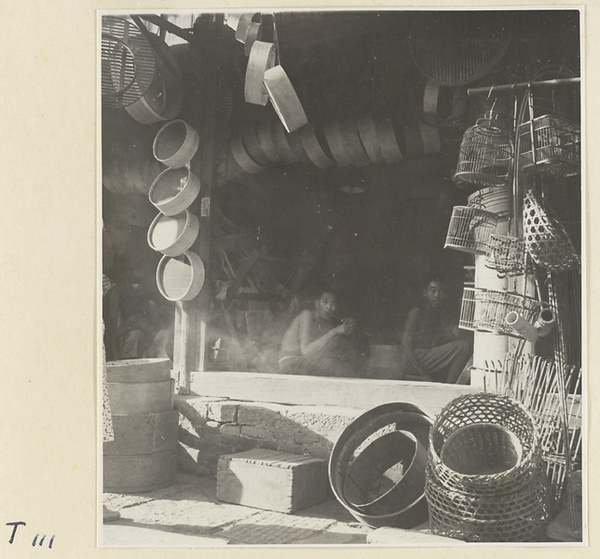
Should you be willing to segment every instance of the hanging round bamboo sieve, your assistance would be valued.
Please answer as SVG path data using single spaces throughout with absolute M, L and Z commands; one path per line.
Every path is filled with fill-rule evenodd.
M 149 246 L 154 250 L 168 256 L 174 257 L 182 254 L 192 246 L 199 234 L 199 219 L 187 209 L 185 211 L 173 216 L 167 216 L 161 213 L 156 216 L 149 228 L 147 238 Z
M 169 301 L 188 301 L 194 299 L 200 292 L 204 284 L 205 278 L 205 268 L 202 259 L 196 254 L 190 251 L 186 251 L 181 256 L 174 258 L 163 256 L 158 265 L 156 273 L 156 278 L 157 286 L 162 296 Z
M 162 213 L 168 216 L 172 216 L 182 212 L 188 208 L 194 201 L 200 193 L 200 181 L 196 175 L 187 167 L 175 169 L 168 168 L 159 175 L 151 185 L 148 195 L 150 202 Z
M 177 168 L 185 166 L 194 157 L 199 145 L 199 134 L 194 128 L 181 119 L 177 119 L 169 122 L 162 127 L 155 136 L 153 143 L 153 152 L 156 159 L 161 163 L 172 168 Z

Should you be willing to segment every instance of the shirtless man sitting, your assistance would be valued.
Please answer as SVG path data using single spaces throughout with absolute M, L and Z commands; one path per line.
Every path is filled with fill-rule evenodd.
M 358 350 L 352 335 L 355 331 L 355 320 L 351 318 L 340 319 L 336 317 L 337 301 L 336 295 L 331 290 L 322 290 L 315 300 L 313 308 L 301 311 L 293 320 L 283 337 L 279 357 L 279 372 L 285 374 L 349 377 L 360 376 L 361 370 Z

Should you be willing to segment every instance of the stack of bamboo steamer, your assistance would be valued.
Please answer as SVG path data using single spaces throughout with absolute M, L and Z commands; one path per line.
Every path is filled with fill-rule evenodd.
M 150 491 L 171 485 L 174 481 L 177 465 L 178 422 L 178 411 L 173 408 L 174 382 L 170 377 L 170 359 L 137 359 L 106 362 L 107 387 L 115 440 L 103 443 L 103 478 L 105 491 L 123 493 Z

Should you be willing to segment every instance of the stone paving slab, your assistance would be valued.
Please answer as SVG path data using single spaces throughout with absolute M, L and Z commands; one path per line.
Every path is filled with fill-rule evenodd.
M 278 545 L 294 543 L 319 533 L 336 523 L 334 519 L 309 518 L 268 511 L 262 511 L 247 518 L 219 532 L 218 535 L 228 539 L 231 544 L 244 545 Z
M 100 547 L 121 548 L 132 548 L 139 547 L 150 548 L 167 547 L 171 548 L 182 547 L 209 547 L 224 546 L 228 544 L 227 540 L 217 537 L 199 536 L 182 534 L 175 532 L 124 525 L 116 524 L 108 524 L 103 526 L 101 534 Z

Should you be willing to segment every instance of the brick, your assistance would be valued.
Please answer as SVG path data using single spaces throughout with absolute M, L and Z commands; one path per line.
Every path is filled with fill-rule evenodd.
M 241 435 L 243 436 L 268 440 L 273 438 L 272 432 L 266 429 L 259 428 L 245 425 L 241 425 Z
M 220 426 L 219 433 L 223 436 L 240 436 L 241 432 L 241 428 L 238 424 L 232 423 L 227 423 Z
M 326 461 L 310 457 L 263 449 L 255 449 L 243 453 L 221 456 L 218 462 L 217 479 L 217 497 L 221 501 L 275 511 L 289 513 L 323 502 L 329 497 Z
M 209 404 L 208 409 L 208 418 L 211 420 L 217 421 L 221 423 L 233 423 L 237 422 L 237 419 L 239 404 L 228 401 L 224 402 L 218 402 Z

